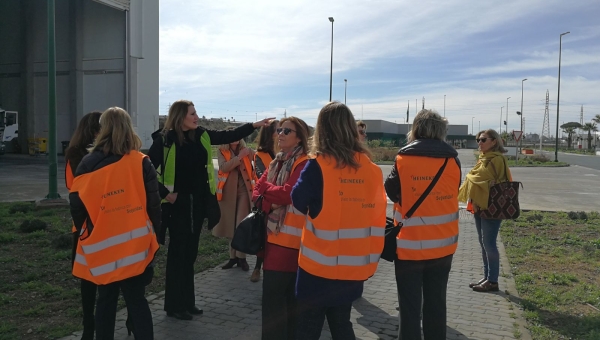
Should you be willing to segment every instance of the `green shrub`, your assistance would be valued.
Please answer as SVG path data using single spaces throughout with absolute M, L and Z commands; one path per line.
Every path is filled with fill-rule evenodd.
M 18 212 L 25 213 L 26 213 L 32 210 L 34 206 L 32 203 L 16 203 L 9 208 L 9 212 L 10 214 L 14 214 Z
M 67 234 L 62 234 L 55 237 L 52 242 L 52 246 L 57 249 L 69 249 L 72 247 L 73 237 L 71 233 Z
M 19 227 L 19 230 L 24 233 L 29 233 L 40 230 L 44 230 L 48 227 L 47 223 L 41 220 L 37 219 L 32 219 L 34 220 L 27 220 L 23 221 Z
M 579 213 L 578 211 L 578 216 L 580 220 L 587 220 L 588 218 L 587 213 L 584 211 L 580 211 Z
M 579 215 L 578 213 L 574 211 L 570 211 L 569 213 L 568 211 L 568 215 L 567 213 L 569 219 L 574 220 L 575 220 L 579 219 Z

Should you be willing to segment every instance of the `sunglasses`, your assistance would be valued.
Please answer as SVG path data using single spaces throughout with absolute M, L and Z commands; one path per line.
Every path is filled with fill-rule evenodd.
M 295 132 L 296 132 L 295 130 L 288 128 L 277 128 L 276 130 L 277 134 L 280 134 L 282 131 L 284 134 L 285 135 L 289 135 L 292 131 Z
M 477 141 L 475 142 L 480 143 L 478 142 L 485 143 L 488 139 L 493 140 L 494 140 L 494 138 L 480 138 L 475 140 Z
M 366 135 L 366 131 L 362 130 L 358 130 L 358 133 L 361 135 Z

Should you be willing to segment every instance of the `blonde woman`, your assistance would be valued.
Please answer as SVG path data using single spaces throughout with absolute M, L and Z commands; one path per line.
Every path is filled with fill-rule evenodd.
M 221 213 L 221 218 L 219 222 L 212 231 L 213 235 L 219 237 L 226 237 L 231 241 L 236 227 L 249 213 L 251 209 L 252 192 L 254 185 L 254 175 L 251 161 L 254 157 L 254 151 L 246 146 L 244 140 L 239 140 L 228 144 L 224 144 L 220 146 L 218 154 L 218 162 L 219 166 L 218 175 L 217 200 L 218 200 Z M 234 266 L 238 266 L 244 271 L 249 271 L 249 266 L 246 260 L 246 254 L 233 249 L 230 244 L 229 251 L 230 259 L 221 269 L 229 269 Z
M 505 151 L 502 140 L 496 131 L 491 128 L 478 133 L 476 137 L 480 153 L 478 162 L 471 171 L 467 174 L 466 179 L 460 189 L 458 199 L 462 202 L 468 202 L 467 209 L 473 213 L 478 234 L 478 238 L 482 251 L 484 275 L 479 281 L 470 283 L 469 287 L 478 292 L 498 291 L 499 261 L 499 254 L 496 241 L 502 220 L 492 219 L 482 219 L 479 211 L 488 209 L 489 188 L 496 181 L 511 181 L 512 177 L 504 156 Z
M 121 108 L 113 107 L 106 110 L 100 117 L 100 130 L 89 154 L 82 159 L 77 168 L 69 197 L 74 225 L 80 235 L 73 267 L 73 275 L 98 285 L 98 296 L 95 319 L 96 339 L 113 339 L 119 291 L 122 291 L 132 323 L 127 325 L 128 331 L 133 331 L 136 339 L 153 339 L 152 315 L 144 294 L 146 285 L 152 280 L 153 274 L 152 262 L 158 247 L 155 231 L 161 228 L 161 213 L 156 172 L 147 156 L 138 151 L 142 144 L 140 138 L 134 132 L 129 114 Z

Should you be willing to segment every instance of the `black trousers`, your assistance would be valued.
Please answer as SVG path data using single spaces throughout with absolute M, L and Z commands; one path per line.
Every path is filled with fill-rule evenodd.
M 153 339 L 153 325 L 151 312 L 147 301 L 145 297 L 145 286 L 153 278 L 154 271 L 152 267 L 148 267 L 142 274 L 106 285 L 98 285 L 98 292 L 99 294 L 96 309 L 96 340 L 110 340 L 114 339 L 114 333 L 117 305 L 119 294 L 119 290 L 121 290 L 126 303 L 129 316 L 132 320 L 135 331 L 135 338 L 140 340 Z
M 423 334 L 425 340 L 446 340 L 446 298 L 447 284 L 452 262 L 453 255 L 437 259 L 416 261 L 400 260 L 394 261 L 397 286 L 399 294 L 400 316 L 400 322 L 399 339 L 406 340 L 421 340 L 420 316 L 421 310 L 421 304 L 423 300 Z
M 298 300 L 298 307 L 300 313 L 298 319 L 296 338 L 304 340 L 319 340 L 326 317 L 333 340 L 354 340 L 355 336 L 350 318 L 351 314 L 352 304 L 350 303 L 343 305 L 329 307 L 321 306 L 312 306 L 308 303 Z
M 163 212 L 163 226 L 168 227 L 170 239 L 168 249 L 166 268 L 166 278 L 164 310 L 168 312 L 182 312 L 195 307 L 194 275 L 194 264 L 197 258 L 200 233 L 204 216 L 198 212 L 202 210 L 198 206 L 200 202 L 195 202 L 192 195 L 183 195 L 179 194 L 174 204 L 162 204 Z
M 97 286 L 92 282 L 82 279 L 80 281 L 80 286 L 81 298 L 83 314 L 83 319 L 84 333 L 93 332 L 95 328 L 94 311 L 96 300 Z M 72 263 L 74 261 L 79 240 L 79 234 L 74 231 L 73 236 Z
M 292 340 L 296 339 L 297 305 L 295 294 L 296 272 L 282 272 L 278 271 L 264 270 L 263 281 L 262 310 L 262 340 Z

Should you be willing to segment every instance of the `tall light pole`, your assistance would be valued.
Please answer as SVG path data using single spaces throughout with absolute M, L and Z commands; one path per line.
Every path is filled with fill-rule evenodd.
M 346 105 L 346 101 L 347 85 L 347 79 L 344 79 L 345 85 L 345 94 L 344 99 L 345 97 L 344 101 L 345 106 Z
M 481 131 L 481 128 L 480 121 L 477 123 L 479 123 L 478 127 L 478 131 Z
M 446 95 L 444 95 L 444 118 L 445 116 L 445 109 Z
M 519 144 L 519 153 L 522 149 L 522 141 L 524 137 L 523 126 L 523 85 L 527 78 L 526 78 L 522 80 L 522 91 L 521 100 L 520 123 L 521 123 L 520 126 L 521 136 Z M 517 162 L 518 160 L 518 152 L 517 154 Z
M 329 21 L 330 21 L 332 25 L 331 28 L 331 55 L 330 74 L 330 93 L 329 100 L 331 103 L 332 99 L 332 73 L 333 53 L 333 27 L 334 19 L 333 17 L 329 17 Z
M 472 117 L 472 135 L 474 135 L 474 130 L 473 126 L 474 120 L 475 117 Z
M 563 36 L 570 33 L 570 31 L 560 34 L 559 39 L 559 57 L 558 78 L 558 83 L 557 104 L 557 120 L 556 127 L 555 148 L 555 162 L 558 162 L 557 156 L 558 152 L 558 142 L 559 120 L 559 114 L 560 92 L 560 80 L 561 60 L 562 40 L 562 36 Z
M 501 131 L 502 121 L 503 115 L 502 110 L 503 112 L 503 107 L 501 107 L 500 123 L 500 127 L 499 132 L 501 135 Z
M 506 122 L 505 131 L 507 134 L 508 124 L 508 100 L 512 97 L 508 97 L 507 99 L 507 103 L 506 108 L 507 106 L 506 117 Z

